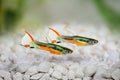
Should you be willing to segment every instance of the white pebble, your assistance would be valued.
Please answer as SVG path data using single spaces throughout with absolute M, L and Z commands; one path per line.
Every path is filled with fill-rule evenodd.
M 63 76 L 63 80 L 68 80 L 68 77 L 67 76 Z
M 91 80 L 93 78 L 89 77 L 84 77 L 83 80 Z
M 75 76 L 75 72 L 73 70 L 69 70 L 68 73 L 68 79 L 73 79 L 74 80 Z
M 54 71 L 53 68 L 50 68 L 49 72 L 47 72 L 51 75 L 53 72 Z
M 66 68 L 60 65 L 56 65 L 54 68 L 54 70 L 58 71 L 64 75 L 66 75 L 68 71 L 67 70 Z
M 27 72 L 25 74 L 29 75 L 33 75 L 37 73 L 38 71 L 37 72 L 38 67 L 37 66 L 33 66 L 29 68 L 28 68 Z
M 30 75 L 25 75 L 27 74 L 23 75 L 23 79 L 25 80 L 29 80 L 30 79 Z
M 30 79 L 34 79 L 32 80 L 36 79 L 40 79 L 43 75 L 43 73 L 40 73 L 36 74 L 30 77 Z
M 97 78 L 92 80 L 114 80 L 112 79 L 105 79 L 101 78 Z
M 43 62 L 39 65 L 38 70 L 38 71 L 43 72 L 48 72 L 51 66 L 50 62 Z
M 74 73 L 76 73 L 75 77 L 79 78 L 83 78 L 84 74 L 83 72 L 83 68 L 78 68 L 78 70 Z
M 44 74 L 40 80 L 49 80 L 50 76 L 49 74 L 45 74 L 45 76 Z
M 76 78 L 73 80 L 83 80 L 80 78 Z
M 54 71 L 52 75 L 52 77 L 56 78 L 57 79 L 62 79 L 62 74 L 60 72 L 56 71 Z
M 116 69 L 118 70 L 115 70 L 112 74 L 113 79 L 118 80 L 120 80 L 120 69 Z
M 11 80 L 11 77 L 9 72 L 2 70 L 0 70 L 0 76 L 4 78 L 4 80 Z
M 0 76 L 0 80 L 4 80 L 1 78 Z
M 94 65 L 88 65 L 85 69 L 85 76 L 89 77 L 96 73 L 96 66 Z
M 111 73 L 109 73 L 106 69 L 102 68 L 99 67 L 95 75 L 94 74 L 94 79 L 102 79 L 107 78 L 111 78 Z
M 21 73 L 17 72 L 14 76 L 13 74 L 13 80 L 23 80 L 23 75 Z
M 47 79 L 50 80 L 57 80 L 59 79 L 52 78 Z
M 76 70 L 80 68 L 80 65 L 77 63 L 72 64 L 69 68 L 69 69 L 74 71 L 74 72 L 78 71 Z
M 26 72 L 29 67 L 27 64 L 21 64 L 17 67 L 16 71 L 21 72 L 21 73 Z

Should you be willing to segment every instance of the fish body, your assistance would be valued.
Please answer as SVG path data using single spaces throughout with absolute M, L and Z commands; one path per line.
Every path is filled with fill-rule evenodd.
M 93 45 L 95 44 L 98 43 L 98 40 L 95 39 L 89 38 L 88 37 L 83 37 L 83 36 L 76 36 L 76 35 L 75 36 L 65 36 L 65 35 L 61 35 L 59 32 L 56 31 L 55 29 L 49 28 L 51 30 L 57 35 L 57 39 L 56 42 L 59 42 L 60 43 L 60 42 L 69 42 L 69 43 L 72 43 L 80 46 Z M 55 42 L 55 39 L 54 42 Z M 58 40 L 58 41 L 57 41 Z
M 61 38 L 63 41 L 65 41 L 65 42 L 70 42 L 70 43 L 73 43 L 79 45 L 79 46 L 93 45 L 95 44 L 98 43 L 98 40 L 92 39 L 92 38 L 82 37 L 82 36 L 63 36 L 63 35 L 58 38 Z M 60 39 L 59 40 L 60 40 Z
M 51 43 L 46 43 L 34 40 L 34 39 L 30 33 L 28 32 L 26 32 L 26 33 L 22 40 L 21 45 L 22 45 L 29 48 L 36 48 L 40 49 L 45 50 L 53 54 L 61 55 L 62 54 L 72 53 L 73 51 L 71 49 L 58 45 Z

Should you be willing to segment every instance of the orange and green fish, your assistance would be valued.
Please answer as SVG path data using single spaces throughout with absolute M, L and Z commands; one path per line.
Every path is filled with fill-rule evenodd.
M 49 27 L 50 30 L 54 32 L 57 36 L 57 40 L 52 40 L 52 43 L 56 43 L 67 42 L 75 44 L 79 46 L 93 45 L 99 42 L 97 41 L 99 40 L 94 39 L 81 36 L 68 36 L 62 35 L 57 31 L 54 29 Z
M 21 42 L 21 45 L 29 48 L 36 48 L 44 50 L 49 52 L 53 54 L 60 55 L 74 52 L 70 49 L 59 45 L 58 45 L 51 43 L 47 43 L 36 41 L 29 32 L 26 31 L 25 33 L 26 33 Z

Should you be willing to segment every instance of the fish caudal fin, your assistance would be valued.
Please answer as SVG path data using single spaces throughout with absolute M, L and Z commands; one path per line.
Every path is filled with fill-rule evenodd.
M 30 47 L 31 42 L 34 42 L 34 38 L 32 36 L 29 32 L 25 31 L 26 34 L 25 35 L 22 39 L 21 44 L 22 45 L 26 47 Z

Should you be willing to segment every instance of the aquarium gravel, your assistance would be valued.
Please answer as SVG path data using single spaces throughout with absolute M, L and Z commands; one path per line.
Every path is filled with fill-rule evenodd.
M 89 46 L 78 46 L 74 44 L 68 43 L 58 43 L 56 44 L 61 45 L 69 48 L 73 50 L 73 54 L 59 55 L 55 55 L 43 50 L 27 48 L 20 45 L 22 37 L 25 35 L 24 31 L 20 30 L 13 34 L 5 35 L 0 37 L 0 80 L 120 80 L 120 39 L 118 39 L 114 38 L 112 34 L 106 25 L 96 25 L 88 24 L 90 25 L 80 24 L 72 24 L 68 26 L 73 30 L 74 34 L 78 35 L 97 39 L 99 41 L 98 44 Z M 47 27 L 41 30 L 37 29 L 38 30 L 32 30 L 28 31 L 31 32 L 36 40 L 42 41 L 46 41 L 46 36 L 47 36 L 49 43 L 51 39 L 56 38 L 48 31 Z M 65 25 L 61 24 L 56 24 L 51 26 L 53 28 L 57 30 L 62 34 L 67 35 L 73 35 L 73 33 L 68 31 L 63 27 Z M 46 35 L 42 34 L 42 32 L 44 32 L 48 34 Z

